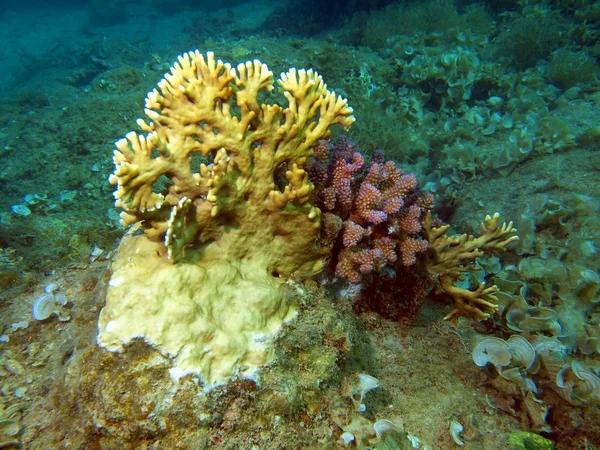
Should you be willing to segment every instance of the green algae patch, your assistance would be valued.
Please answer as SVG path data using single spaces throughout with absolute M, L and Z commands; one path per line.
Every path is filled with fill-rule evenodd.
M 511 450 L 552 450 L 555 448 L 553 442 L 537 434 L 529 432 L 516 432 L 510 434 L 508 438 L 509 448 Z

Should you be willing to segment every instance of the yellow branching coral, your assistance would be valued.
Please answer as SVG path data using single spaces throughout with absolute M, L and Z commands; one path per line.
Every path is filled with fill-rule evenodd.
M 278 286 L 288 278 L 318 271 L 329 249 L 319 242 L 321 211 L 309 201 L 313 187 L 303 166 L 317 141 L 330 136 L 329 128 L 336 123 L 347 129 L 355 119 L 345 99 L 328 90 L 320 75 L 311 70 L 289 69 L 277 82 L 288 106 L 261 103 L 262 95 L 274 89 L 273 75 L 266 65 L 257 60 L 233 67 L 209 54 L 203 55 L 197 51 L 183 54 L 145 100 L 145 112 L 149 120 L 137 120 L 143 134 L 132 132 L 116 143 L 114 155 L 115 171 L 109 180 L 116 185 L 116 205 L 124 210 L 121 216 L 123 225 L 135 224 L 144 234 L 128 233 L 119 247 L 107 296 L 107 304 L 100 317 L 98 343 L 111 350 L 120 351 L 132 338 L 141 337 L 165 354 L 176 358 L 173 374 L 198 373 L 209 385 L 225 380 L 237 372 L 247 373 L 269 359 L 267 340 L 294 311 L 294 306 L 283 301 Z
M 489 315 L 497 310 L 495 293 L 499 291 L 496 285 L 486 286 L 483 282 L 473 291 L 456 286 L 455 282 L 464 280 L 464 273 L 474 269 L 475 259 L 489 253 L 496 253 L 505 250 L 508 244 L 519 239 L 515 234 L 516 230 L 512 222 L 499 225 L 499 213 L 485 217 L 485 223 L 481 224 L 482 233 L 478 238 L 468 234 L 448 236 L 449 225 L 433 226 L 431 213 L 427 214 L 424 225 L 424 232 L 430 248 L 427 266 L 430 273 L 437 279 L 438 289 L 450 295 L 454 299 L 455 308 L 443 319 L 455 322 L 462 316 L 470 317 L 476 320 L 485 320 Z
M 125 226 L 140 221 L 147 227 L 146 234 L 152 238 L 163 238 L 167 232 L 170 215 L 184 197 L 191 201 L 186 214 L 187 222 L 196 224 L 196 231 L 185 233 L 184 247 L 219 238 L 224 231 L 222 227 L 207 226 L 206 222 L 214 223 L 211 217 L 221 216 L 229 222 L 232 214 L 239 218 L 251 211 L 265 212 L 293 208 L 301 210 L 313 220 L 313 229 L 319 217 L 319 211 L 307 202 L 312 188 L 303 167 L 316 141 L 329 135 L 329 127 L 336 123 L 348 128 L 354 120 L 346 101 L 328 90 L 320 75 L 313 71 L 290 69 L 278 81 L 289 106 L 259 104 L 259 92 L 273 90 L 273 76 L 266 65 L 257 60 L 238 65 L 237 70 L 208 53 L 205 57 L 197 51 L 180 56 L 170 72 L 146 98 L 145 111 L 150 121 L 138 120 L 138 124 L 147 134 L 141 135 L 132 132 L 116 143 L 114 158 L 116 170 L 109 180 L 118 187 L 115 193 L 117 207 L 123 208 L 122 221 Z M 214 157 L 213 164 L 201 164 L 197 173 L 193 171 L 194 154 Z M 164 175 L 172 181 L 166 197 L 153 188 Z M 284 166 L 287 180 L 276 180 L 276 170 Z M 283 182 L 287 184 L 281 192 L 276 183 Z

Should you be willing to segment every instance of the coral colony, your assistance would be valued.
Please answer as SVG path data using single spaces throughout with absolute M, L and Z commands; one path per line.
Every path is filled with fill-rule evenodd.
M 14 6 L 3 16 L 4 70 L 0 83 L 7 107 L 0 108 L 2 206 L 0 219 L 0 448 L 208 448 L 249 449 L 344 448 L 363 449 L 412 448 L 551 449 L 600 448 L 600 179 L 599 72 L 600 2 L 588 0 L 525 0 L 516 2 L 398 1 L 341 2 L 240 0 L 211 8 L 204 1 L 93 2 L 44 2 L 43 9 Z
M 432 221 L 433 195 L 421 191 L 415 175 L 407 174 L 377 151 L 367 165 L 353 143 L 342 137 L 332 142 L 328 140 L 332 124 L 348 128 L 355 120 L 345 99 L 328 90 L 320 75 L 313 71 L 291 69 L 276 81 L 288 105 L 259 104 L 259 94 L 274 90 L 273 74 L 258 59 L 233 68 L 210 53 L 203 55 L 197 51 L 183 54 L 146 99 L 146 120 L 137 121 L 144 134 L 130 133 L 116 144 L 114 155 L 115 171 L 109 180 L 118 187 L 115 193 L 123 225 L 134 225 L 120 244 L 112 269 L 106 303 L 99 320 L 99 344 L 110 351 L 121 351 L 134 338 L 141 338 L 175 361 L 170 373 L 175 380 L 189 373 L 198 375 L 208 388 L 223 383 L 236 374 L 250 376 L 273 357 L 269 339 L 297 312 L 295 303 L 283 299 L 279 286 L 321 271 L 325 257 L 336 277 L 368 286 L 385 267 L 396 271 L 396 282 L 402 283 L 402 270 L 420 261 L 429 279 L 454 299 L 456 308 L 446 317 L 452 321 L 463 315 L 480 320 L 496 310 L 496 286 L 481 285 L 474 291 L 454 284 L 472 269 L 476 257 L 504 250 L 516 238 L 512 224 L 498 226 L 498 215 L 487 217 L 480 236 L 448 236 L 448 227 Z M 170 180 L 166 195 L 156 192 L 162 176 Z
M 208 385 L 221 383 L 239 371 L 248 375 L 271 358 L 271 351 L 265 343 L 295 312 L 295 306 L 284 301 L 278 286 L 286 280 L 319 271 L 329 248 L 318 243 L 322 213 L 311 201 L 313 186 L 304 167 L 317 141 L 327 137 L 333 123 L 348 128 L 354 120 L 346 101 L 327 89 L 320 75 L 312 71 L 291 69 L 277 80 L 289 106 L 259 104 L 258 93 L 274 89 L 273 76 L 266 65 L 257 60 L 232 68 L 209 53 L 205 56 L 196 51 L 184 54 L 146 100 L 146 112 L 151 122 L 138 121 L 146 135 L 131 133 L 117 144 L 114 160 L 116 169 L 110 181 L 117 186 L 117 205 L 123 208 L 122 221 L 126 225 L 138 222 L 144 234 L 129 233 L 120 246 L 104 308 L 99 321 L 99 344 L 111 350 L 121 350 L 128 341 L 140 336 L 167 355 L 177 356 L 172 374 L 176 378 L 188 373 L 198 373 Z M 153 187 L 164 174 L 172 180 L 166 197 L 153 192 Z M 191 168 L 194 156 L 211 156 L 210 164 L 200 163 L 198 173 Z

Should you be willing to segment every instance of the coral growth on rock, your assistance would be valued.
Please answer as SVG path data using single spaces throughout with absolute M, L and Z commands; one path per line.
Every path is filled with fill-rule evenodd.
M 295 314 L 294 305 L 284 300 L 279 289 L 284 280 L 317 272 L 330 248 L 317 243 L 321 226 L 321 212 L 310 200 L 313 187 L 303 166 L 318 140 L 329 137 L 329 127 L 337 123 L 347 128 L 355 121 L 345 99 L 328 90 L 319 73 L 292 68 L 277 80 L 288 105 L 261 104 L 259 96 L 274 89 L 273 76 L 267 66 L 256 59 L 233 68 L 209 53 L 205 56 L 196 51 L 183 54 L 146 99 L 146 114 L 150 120 L 137 122 L 145 134 L 130 133 L 116 144 L 114 155 L 115 171 L 109 180 L 116 185 L 116 205 L 124 210 L 121 216 L 123 225 L 137 224 L 122 241 L 113 265 L 106 306 L 100 314 L 98 343 L 111 351 L 121 351 L 132 339 L 141 338 L 176 361 L 171 374 L 175 379 L 190 373 L 199 374 L 208 386 L 224 382 L 238 372 L 248 375 L 271 358 L 268 340 L 280 327 L 282 322 Z M 166 192 L 159 189 L 164 179 L 169 179 Z
M 310 178 L 314 181 L 318 205 L 325 212 L 340 217 L 342 221 L 341 234 L 341 247 L 338 254 L 334 255 L 336 275 L 355 283 L 360 283 L 366 275 L 379 272 L 384 268 L 394 266 L 396 262 L 403 266 L 410 266 L 416 263 L 416 254 L 426 249 L 429 244 L 418 236 L 421 230 L 421 220 L 433 206 L 433 195 L 421 191 L 414 175 L 405 173 L 392 161 L 386 161 L 383 151 L 376 152 L 365 169 L 363 156 L 358 152 L 355 144 L 341 136 L 334 142 L 319 141 L 315 149 L 315 153 L 309 169 Z
M 485 223 L 481 224 L 482 234 L 477 238 L 472 235 L 465 234 L 452 236 L 448 235 L 449 225 L 434 226 L 430 212 L 425 220 L 424 231 L 431 248 L 430 258 L 427 264 L 429 272 L 436 275 L 439 289 L 452 297 L 455 307 L 444 319 L 456 322 L 460 316 L 470 317 L 476 320 L 484 320 L 497 310 L 497 299 L 495 295 L 499 290 L 496 285 L 486 286 L 483 282 L 473 291 L 456 285 L 456 281 L 463 281 L 465 273 L 473 270 L 476 258 L 489 254 L 497 253 L 505 250 L 508 244 L 519 239 L 515 234 L 517 230 L 512 226 L 512 222 L 504 223 L 500 226 L 498 212 L 492 216 L 486 216 Z

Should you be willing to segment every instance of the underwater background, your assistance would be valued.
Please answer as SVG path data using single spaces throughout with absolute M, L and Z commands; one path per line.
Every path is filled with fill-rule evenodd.
M 600 288 L 598 247 L 600 236 L 600 3 L 584 0 L 458 1 L 179 1 L 53 1 L 0 2 L 0 190 L 0 448 L 165 449 L 427 448 L 432 449 L 600 449 Z M 425 243 L 407 269 L 389 263 L 346 273 L 334 264 L 344 256 L 327 256 L 321 274 L 299 277 L 286 295 L 299 311 L 272 339 L 272 359 L 252 377 L 236 376 L 213 387 L 194 374 L 173 381 L 171 359 L 152 348 L 152 339 L 136 339 L 121 353 L 98 347 L 98 317 L 105 304 L 111 261 L 124 233 L 110 180 L 116 141 L 137 128 L 136 119 L 144 116 L 144 99 L 182 53 L 197 49 L 235 65 L 258 58 L 277 76 L 292 67 L 316 70 L 332 91 L 346 99 L 356 120 L 347 131 L 336 125 L 328 148 L 331 153 L 345 146 L 376 162 L 381 154 L 419 182 L 411 201 L 437 218 L 431 230 L 449 223 L 448 235 L 481 234 L 484 217 L 499 212 L 501 221 L 512 221 L 519 238 L 498 251 L 473 251 L 452 281 L 457 287 L 497 286 L 491 311 L 453 320 L 452 296 L 442 288 Z M 422 215 L 410 243 L 427 241 L 426 216 Z M 423 207 L 423 198 L 435 198 L 435 205 Z M 335 253 L 343 244 L 329 243 Z

